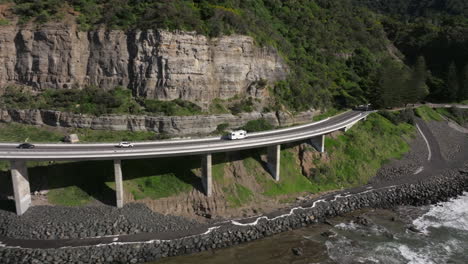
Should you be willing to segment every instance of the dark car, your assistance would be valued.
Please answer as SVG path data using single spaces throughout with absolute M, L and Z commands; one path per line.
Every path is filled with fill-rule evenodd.
M 364 111 L 371 111 L 372 109 L 372 105 L 370 104 L 366 104 L 364 105 L 359 105 L 354 107 L 353 110 Z
M 17 148 L 22 149 L 34 149 L 35 147 L 35 145 L 28 143 L 24 143 L 20 144 Z

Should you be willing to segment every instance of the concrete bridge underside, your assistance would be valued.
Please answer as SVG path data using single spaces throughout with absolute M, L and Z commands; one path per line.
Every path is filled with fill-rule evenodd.
M 31 205 L 31 197 L 30 186 L 26 162 L 13 160 L 14 161 L 10 161 L 11 173 L 16 210 L 17 215 L 23 215 Z M 209 197 L 212 195 L 213 186 L 212 171 L 212 154 L 203 154 L 201 158 L 201 164 L 202 178 L 201 176 L 202 185 L 205 191 L 205 195 Z M 276 181 L 280 181 L 280 163 L 281 157 L 280 153 L 281 149 L 281 145 L 267 146 L 267 160 L 269 172 Z M 122 168 L 122 160 L 114 160 L 114 168 L 116 199 L 116 207 L 121 208 L 125 205 L 124 196 L 123 177 Z M 322 136 L 313 137 L 307 141 L 319 152 L 325 152 L 325 135 L 320 135 Z

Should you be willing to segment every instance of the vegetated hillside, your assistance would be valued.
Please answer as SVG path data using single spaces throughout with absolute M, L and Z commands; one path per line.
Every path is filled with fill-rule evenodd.
M 210 1 L 124 0 L 96 1 L 70 0 L 66 1 L 48 0 L 37 1 L 27 0 L 17 0 L 10 6 L 14 13 L 18 15 L 23 23 L 30 21 L 41 23 L 60 20 L 73 14 L 82 30 L 88 30 L 96 28 L 103 24 L 113 29 L 131 30 L 138 29 L 173 29 L 193 30 L 211 37 L 235 33 L 252 35 L 259 44 L 275 46 L 287 60 L 292 69 L 288 80 L 279 82 L 272 90 L 274 96 L 277 100 L 277 104 L 272 106 L 272 110 L 284 105 L 294 110 L 303 110 L 312 107 L 327 107 L 333 104 L 340 106 L 349 106 L 366 102 L 378 81 L 381 61 L 391 57 L 388 51 L 389 45 L 378 16 L 346 0 L 332 1 L 268 1 L 258 0 L 236 1 Z
M 424 58 L 430 72 L 427 83 L 430 89 L 429 99 L 435 101 L 446 101 L 450 102 L 466 100 L 468 96 L 468 49 L 465 49 L 468 45 L 468 2 L 463 0 L 401 0 L 397 1 L 381 0 L 374 1 L 366 0 L 357 0 L 355 1 L 385 15 L 382 22 L 390 39 L 406 57 L 406 63 L 410 65 L 417 63 L 418 58 Z
M 356 2 L 363 4 L 373 9 L 390 14 L 405 17 L 410 19 L 416 17 L 433 17 L 449 15 L 461 15 L 468 16 L 468 2 L 461 0 L 356 0 Z
M 294 110 L 332 106 L 347 107 L 370 101 L 380 107 L 396 106 L 419 101 L 426 97 L 430 90 L 429 98 L 448 101 L 456 101 L 468 98 L 468 87 L 465 49 L 466 11 L 463 1 L 415 1 L 411 0 L 391 1 L 340 0 L 331 1 L 321 0 L 313 1 L 305 0 L 291 1 L 269 0 L 128 0 L 23 0 L 7 1 L 2 2 L 13 2 L 11 8 L 24 24 L 31 20 L 37 23 L 60 20 L 73 15 L 82 30 L 90 30 L 105 25 L 110 28 L 126 30 L 147 29 L 192 30 L 211 37 L 236 33 L 252 35 L 260 45 L 275 46 L 286 59 L 291 68 L 290 78 L 271 87 L 271 93 L 277 101 L 266 110 L 274 110 L 284 106 Z M 406 56 L 401 56 L 388 39 L 387 35 Z

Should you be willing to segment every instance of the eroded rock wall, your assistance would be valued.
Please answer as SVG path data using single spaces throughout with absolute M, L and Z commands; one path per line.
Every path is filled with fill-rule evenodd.
M 74 24 L 49 24 L 38 27 L 1 26 L 0 31 L 0 88 L 10 84 L 31 86 L 36 90 L 42 90 L 46 88 L 64 89 L 93 85 L 105 89 L 112 89 L 117 86 L 123 86 L 132 89 L 135 95 L 164 100 L 170 100 L 178 98 L 202 104 L 206 103 L 215 98 L 227 99 L 241 93 L 261 98 L 268 95 L 266 90 L 254 84 L 263 79 L 271 83 L 286 78 L 288 71 L 287 66 L 274 49 L 266 47 L 258 47 L 251 37 L 235 35 L 211 39 L 191 32 L 145 31 L 126 32 L 117 30 L 99 30 L 81 33 Z
M 249 121 L 264 118 L 271 124 L 275 126 L 289 126 L 295 124 L 311 122 L 313 116 L 317 114 L 317 111 L 302 112 L 293 116 L 282 112 L 260 113 L 256 112 L 248 113 L 243 113 L 239 115 L 226 114 L 218 115 L 178 116 L 145 116 L 123 115 L 110 115 L 96 116 L 77 114 L 48 110 L 13 110 L 15 109 L 4 110 L 0 109 L 0 122 L 7 123 L 14 122 L 32 125 L 44 125 L 57 127 L 74 128 L 88 128 L 98 130 L 111 130 L 152 131 L 176 136 L 202 134 L 202 135 L 211 133 L 215 131 L 218 125 L 226 123 L 231 128 L 237 128 L 243 126 Z

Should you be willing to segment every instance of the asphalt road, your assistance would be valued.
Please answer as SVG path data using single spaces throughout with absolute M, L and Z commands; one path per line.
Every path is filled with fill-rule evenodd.
M 0 160 L 26 160 L 30 161 L 65 160 L 98 160 L 121 159 L 131 159 L 174 156 L 185 155 L 192 155 L 248 149 L 292 142 L 307 139 L 311 137 L 326 134 L 338 130 L 355 123 L 364 118 L 372 112 L 354 111 L 349 111 L 326 120 L 305 125 L 270 131 L 255 133 L 250 133 L 247 138 L 240 140 L 228 140 L 217 137 L 182 140 L 168 140 L 149 142 L 135 142 L 133 148 L 116 148 L 117 143 L 89 144 L 35 144 L 35 149 L 17 149 L 18 143 L 0 143 Z

